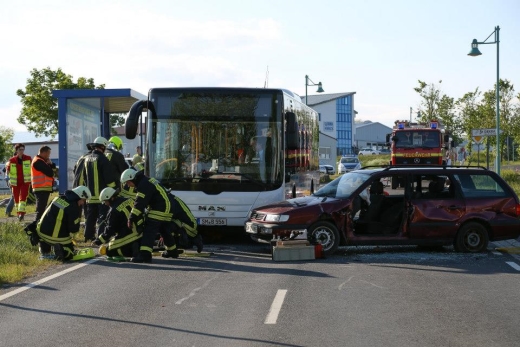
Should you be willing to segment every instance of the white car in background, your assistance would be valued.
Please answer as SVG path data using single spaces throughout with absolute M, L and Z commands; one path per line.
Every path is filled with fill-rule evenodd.
M 320 173 L 332 175 L 336 174 L 335 173 L 334 167 L 331 165 L 324 164 L 320 164 L 319 167 L 319 169 Z
M 345 156 L 347 157 L 342 157 L 338 163 L 338 174 L 341 174 L 355 170 L 357 170 L 361 168 L 361 164 L 359 161 L 358 157 L 354 156 Z
M 379 155 L 380 153 L 380 151 L 367 147 L 359 150 L 358 155 Z

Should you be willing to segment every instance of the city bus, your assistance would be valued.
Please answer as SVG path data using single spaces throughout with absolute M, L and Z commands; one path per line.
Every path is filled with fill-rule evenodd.
M 143 111 L 147 112 L 145 122 L 146 127 L 145 174 L 158 180 L 186 203 L 201 226 L 216 227 L 243 227 L 250 210 L 256 207 L 295 197 L 309 195 L 319 186 L 319 129 L 317 112 L 303 104 L 299 96 L 285 89 L 235 88 L 151 88 L 147 100 L 135 101 L 130 110 L 125 125 L 125 136 L 130 139 L 135 138 Z

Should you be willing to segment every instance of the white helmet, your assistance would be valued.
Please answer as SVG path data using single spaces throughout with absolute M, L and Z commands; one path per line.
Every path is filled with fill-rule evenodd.
M 93 143 L 91 144 L 95 147 L 98 146 L 102 146 L 107 147 L 109 142 L 103 137 L 100 136 L 95 138 Z
M 137 172 L 136 170 L 132 169 L 126 169 L 121 175 L 120 180 L 122 184 L 126 183 L 127 181 L 131 181 L 135 179 Z
M 106 201 L 111 199 L 117 191 L 113 188 L 109 187 L 105 187 L 100 193 L 100 200 L 102 201 Z
M 79 186 L 71 190 L 81 199 L 89 199 L 93 196 L 92 195 L 88 187 L 84 186 Z

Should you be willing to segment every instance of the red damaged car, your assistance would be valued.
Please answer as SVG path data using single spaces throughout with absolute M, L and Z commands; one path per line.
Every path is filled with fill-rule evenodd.
M 321 243 L 325 254 L 332 254 L 340 245 L 423 245 L 428 246 L 453 245 L 457 252 L 481 252 L 486 250 L 489 241 L 518 238 L 520 234 L 520 206 L 518 197 L 511 187 L 496 173 L 483 168 L 433 166 L 395 167 L 367 168 L 346 173 L 323 187 L 310 196 L 297 198 L 256 208 L 251 212 L 245 225 L 245 229 L 255 241 L 269 241 L 275 237 L 286 238 L 296 234 L 306 234 L 309 240 Z M 396 189 L 391 189 L 393 181 Z

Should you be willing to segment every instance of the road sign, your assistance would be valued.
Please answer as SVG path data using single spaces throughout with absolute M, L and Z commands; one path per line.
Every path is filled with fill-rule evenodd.
M 484 136 L 474 136 L 472 137 L 474 141 L 476 144 L 480 144 L 484 138 Z
M 472 132 L 472 136 L 496 136 L 496 128 L 491 128 L 493 129 L 473 129 Z M 502 132 L 504 131 L 500 130 L 500 134 L 504 133 Z

